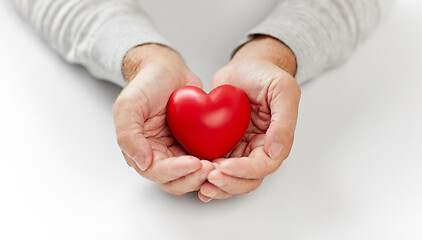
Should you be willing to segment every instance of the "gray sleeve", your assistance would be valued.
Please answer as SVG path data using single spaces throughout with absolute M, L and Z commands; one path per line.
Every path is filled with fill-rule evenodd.
M 47 42 L 69 62 L 84 65 L 92 75 L 98 78 L 108 80 L 122 86 L 126 85 L 121 69 L 123 59 L 128 50 L 138 45 L 153 42 L 168 45 L 167 41 L 158 33 L 154 29 L 146 16 L 134 1 L 128 0 L 14 0 L 15 6 L 24 19 L 31 23 Z
M 271 15 L 258 26 L 251 30 L 248 34 L 249 38 L 255 34 L 263 34 L 272 36 L 280 40 L 290 47 L 296 56 L 298 68 L 296 78 L 299 83 L 305 82 L 323 71 L 340 64 L 347 60 L 356 48 L 369 34 L 376 27 L 388 6 L 393 0 L 281 0 Z

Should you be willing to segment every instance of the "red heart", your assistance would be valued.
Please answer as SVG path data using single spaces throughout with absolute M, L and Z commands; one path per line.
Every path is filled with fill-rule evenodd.
M 190 86 L 183 87 L 175 91 L 170 98 L 167 108 L 167 122 L 174 136 L 187 151 L 201 159 L 213 160 L 224 156 L 235 148 L 244 135 L 249 125 L 251 112 L 250 103 L 245 93 L 237 87 L 229 85 L 223 85 L 216 88 L 207 94 L 201 89 L 196 87 Z

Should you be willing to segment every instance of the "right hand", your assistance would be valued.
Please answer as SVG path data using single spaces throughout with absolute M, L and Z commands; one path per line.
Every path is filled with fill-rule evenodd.
M 168 127 L 166 119 L 166 107 L 171 94 L 179 88 L 188 85 L 201 87 L 201 82 L 198 77 L 189 70 L 178 53 L 171 49 L 164 46 L 153 44 L 148 44 L 133 48 L 127 53 L 123 65 L 123 73 L 129 83 L 116 100 L 114 107 L 114 118 L 117 140 L 128 165 L 132 167 L 141 175 L 157 183 L 165 191 L 179 196 L 192 191 L 197 191 L 206 180 L 208 173 L 214 169 L 214 165 L 210 162 L 189 155 L 177 141 Z

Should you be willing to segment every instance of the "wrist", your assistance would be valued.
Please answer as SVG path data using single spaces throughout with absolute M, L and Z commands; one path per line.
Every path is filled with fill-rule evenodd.
M 237 50 L 233 56 L 232 61 L 236 61 L 244 59 L 256 59 L 261 60 L 268 61 L 272 63 L 290 74 L 294 77 L 296 73 L 297 65 L 295 56 L 291 49 L 279 40 L 267 35 L 256 35 L 248 42 L 242 46 Z
M 135 47 L 128 51 L 123 61 L 122 66 L 122 70 L 125 80 L 128 82 L 132 81 L 141 70 L 149 65 L 157 65 L 162 66 L 168 69 L 187 70 L 187 66 L 181 56 L 174 50 L 166 46 L 152 43 L 149 43 Z

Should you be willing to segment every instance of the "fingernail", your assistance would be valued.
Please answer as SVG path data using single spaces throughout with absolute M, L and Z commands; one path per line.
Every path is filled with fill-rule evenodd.
M 276 143 L 272 143 L 270 147 L 269 154 L 271 159 L 275 160 L 279 158 L 282 152 L 283 148 L 284 147 L 280 144 Z
M 147 167 L 147 164 L 145 155 L 142 153 L 137 156 L 136 155 L 135 161 L 140 169 L 141 171 L 145 171 Z
M 146 165 L 146 161 L 145 160 L 141 160 L 139 166 L 139 167 L 141 171 L 145 171 L 147 167 Z
M 207 197 L 212 198 L 216 196 L 217 195 L 217 191 L 213 189 L 207 189 L 212 191 L 207 192 L 201 192 L 202 194 L 203 195 Z
M 204 202 L 207 203 L 211 201 L 212 199 L 213 198 L 210 198 Z

